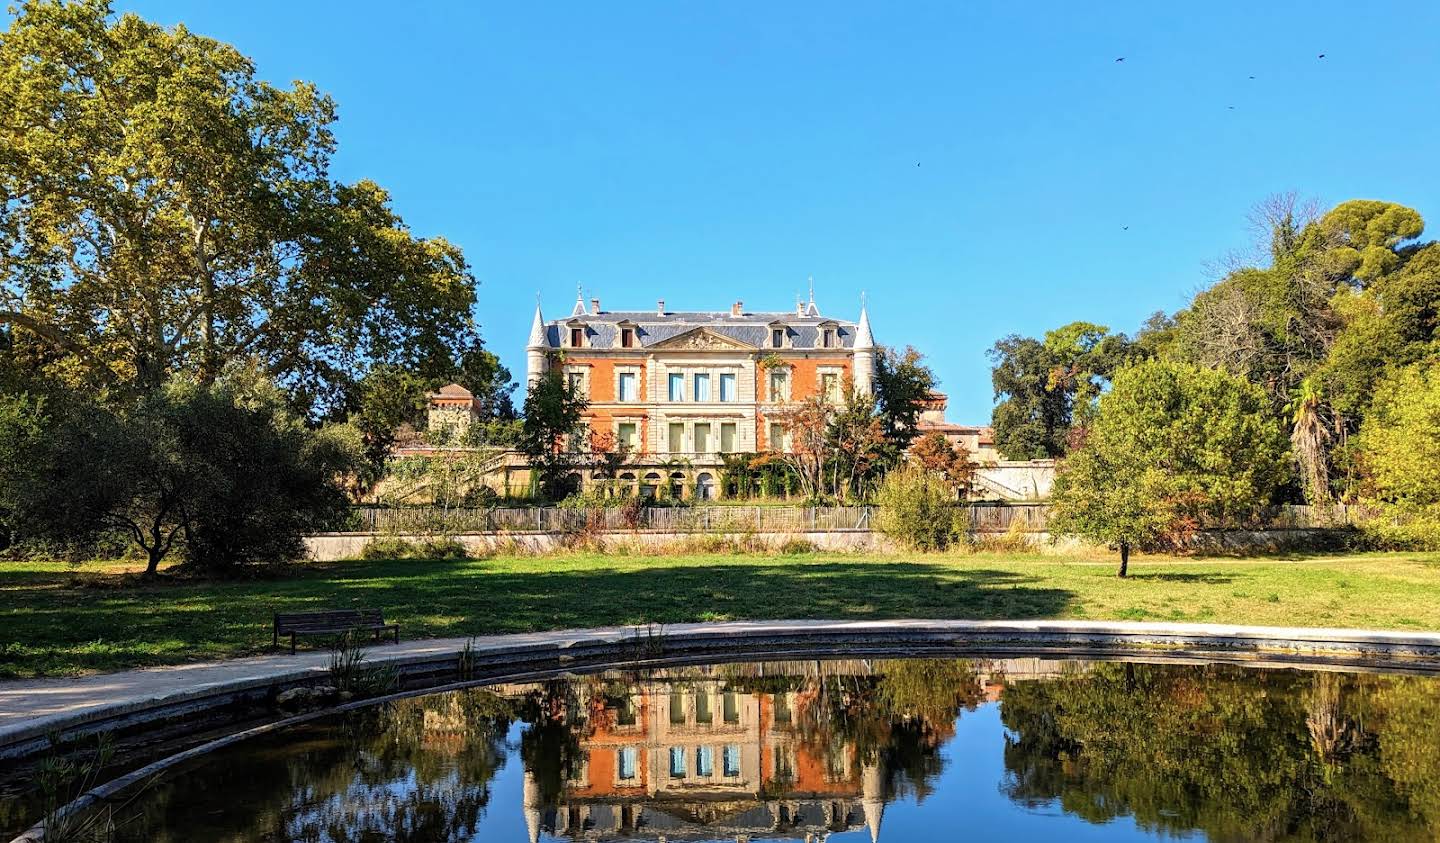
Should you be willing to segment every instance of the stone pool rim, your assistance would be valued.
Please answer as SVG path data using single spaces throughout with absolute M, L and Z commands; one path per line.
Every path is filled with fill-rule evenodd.
M 906 648 L 942 648 L 963 655 L 1037 654 L 1101 658 L 1108 656 L 1169 656 L 1181 660 L 1235 660 L 1265 666 L 1358 670 L 1371 668 L 1440 673 L 1440 633 L 1212 624 L 1108 621 L 976 621 L 907 619 L 852 621 L 742 621 L 618 627 L 454 639 L 429 639 L 422 653 L 377 646 L 366 651 L 369 664 L 394 666 L 402 672 L 455 664 L 468 643 L 479 669 L 498 670 L 498 674 L 416 688 L 299 714 L 237 731 L 163 758 L 94 788 L 62 810 L 83 810 L 173 766 L 238 742 L 324 717 L 405 698 L 446 692 L 553 671 L 591 670 L 673 660 L 722 661 L 761 658 L 819 658 L 861 654 L 905 657 Z M 72 715 L 38 718 L 17 727 L 0 729 L 0 758 L 33 755 L 34 744 L 49 734 L 88 727 L 91 733 L 120 720 L 132 725 L 175 714 L 178 706 L 192 711 L 228 704 L 240 693 L 264 688 L 271 696 L 283 688 L 315 684 L 327 675 L 324 663 L 257 675 L 246 671 L 246 658 L 219 663 L 237 668 L 238 678 L 197 688 L 122 699 Z M 43 825 L 37 824 L 11 843 L 35 843 L 43 838 Z M 159 676 L 186 666 L 140 670 Z

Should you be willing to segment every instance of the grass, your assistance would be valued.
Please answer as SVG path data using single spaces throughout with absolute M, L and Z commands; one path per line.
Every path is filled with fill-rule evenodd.
M 284 579 L 222 582 L 177 581 L 139 584 L 126 564 L 0 563 L 0 676 L 62 675 L 253 654 L 269 649 L 271 612 L 362 606 L 382 608 L 408 639 L 593 626 L 737 619 L 898 617 L 992 619 L 1075 618 L 1440 630 L 1440 553 L 1406 553 L 1305 556 L 1255 559 L 1142 557 L 1134 560 L 1129 580 L 1118 580 L 1109 559 L 1012 554 L 859 557 L 818 553 L 776 558 L 759 555 L 622 556 L 571 552 L 553 556 L 436 561 L 376 560 L 305 566 Z

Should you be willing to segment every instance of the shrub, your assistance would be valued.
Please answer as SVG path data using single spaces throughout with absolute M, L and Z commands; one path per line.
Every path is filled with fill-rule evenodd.
M 435 537 L 425 539 L 415 546 L 414 553 L 416 558 L 435 560 L 456 560 L 468 558 L 469 554 L 465 544 L 452 537 Z
M 920 550 L 944 550 L 955 539 L 955 497 L 949 483 L 934 473 L 913 464 L 889 472 L 881 484 L 877 497 L 877 530 L 908 547 Z
M 779 546 L 778 550 L 781 555 L 797 555 L 813 553 L 818 550 L 817 546 L 812 542 L 806 539 L 795 537 L 789 537 Z
M 375 538 L 366 544 L 361 551 L 361 559 L 369 561 L 380 560 L 409 558 L 416 555 L 417 548 L 412 542 L 397 538 Z

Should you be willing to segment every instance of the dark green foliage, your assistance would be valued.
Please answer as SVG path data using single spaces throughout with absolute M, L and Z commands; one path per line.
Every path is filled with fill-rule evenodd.
M 574 492 L 571 475 L 584 456 L 582 450 L 572 447 L 571 438 L 580 433 L 582 417 L 589 404 L 565 379 L 561 366 L 555 364 L 533 383 L 526 398 L 519 448 L 526 457 L 537 482 L 539 493 L 547 500 L 560 501 Z
M 937 380 L 932 370 L 923 363 L 923 356 L 914 347 L 907 347 L 903 353 L 892 348 L 882 347 L 876 357 L 874 384 L 875 410 L 881 422 L 884 438 L 888 445 L 888 464 L 894 465 L 917 435 L 919 418 L 937 384 Z
M 1106 326 L 1076 321 L 1047 333 L 1042 341 L 1014 335 L 999 340 L 989 353 L 993 362 L 992 379 L 997 404 L 992 418 L 997 449 L 1008 459 L 1038 459 L 1059 457 L 1066 452 L 1072 427 L 1100 391 L 1116 368 L 1142 353 L 1124 334 L 1111 334 Z
M 354 463 L 356 447 L 342 429 L 310 430 L 285 410 L 282 396 L 271 387 L 238 376 L 208 388 L 174 383 L 121 412 L 91 403 L 10 399 L 0 411 L 0 450 L 13 457 L 0 472 L 0 502 L 13 529 L 22 536 L 68 542 L 85 540 L 114 529 L 125 533 L 147 556 L 149 574 L 175 549 L 183 547 L 186 563 L 212 570 L 295 559 L 303 548 L 301 537 L 341 519 L 348 503 L 338 480 Z

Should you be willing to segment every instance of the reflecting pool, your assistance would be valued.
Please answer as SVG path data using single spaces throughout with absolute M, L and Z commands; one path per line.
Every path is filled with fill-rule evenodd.
M 852 660 L 725 664 L 608 672 L 417 697 L 317 722 L 216 753 L 150 786 L 120 818 L 120 838 L 127 841 L 814 840 L 1116 840 L 1167 837 L 1224 840 L 1428 840 L 1440 837 L 1440 681 L 1433 677 L 1184 664 L 1085 662 L 1024 658 Z

